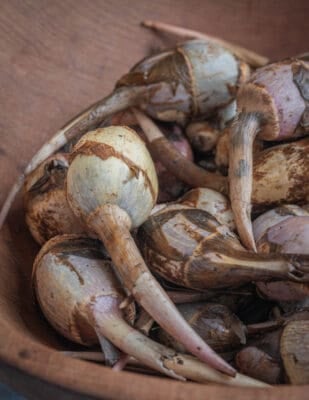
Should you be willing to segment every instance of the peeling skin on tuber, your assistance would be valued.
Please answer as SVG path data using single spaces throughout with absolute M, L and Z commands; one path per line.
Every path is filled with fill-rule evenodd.
M 237 367 L 242 373 L 270 384 L 279 384 L 282 380 L 282 368 L 281 361 L 273 358 L 269 355 L 256 347 L 251 346 L 245 348 L 238 353 L 235 360 Z
M 309 212 L 299 206 L 292 204 L 287 204 L 275 208 L 268 211 L 262 214 L 253 221 L 253 230 L 254 236 L 259 252 L 266 252 L 262 244 L 264 241 L 262 239 L 272 227 L 294 216 L 304 216 L 309 217 Z M 306 249 L 303 246 L 302 250 L 297 250 L 298 252 L 302 252 Z
M 252 230 L 251 217 L 251 202 L 253 174 L 253 160 L 252 155 L 253 144 L 256 136 L 264 140 L 288 140 L 305 134 L 305 129 L 302 129 L 302 116 L 306 108 L 306 101 L 303 96 L 303 91 L 307 92 L 308 80 L 296 74 L 296 70 L 305 70 L 308 76 L 309 64 L 299 60 L 289 60 L 269 65 L 256 71 L 247 83 L 240 88 L 237 95 L 237 102 L 238 114 L 232 125 L 230 140 L 229 169 L 230 198 L 237 228 L 243 244 L 249 249 L 256 251 Z
M 296 204 L 303 204 L 307 202 L 309 197 L 309 185 L 303 184 L 309 180 L 309 159 L 308 155 L 309 149 L 309 137 L 304 138 L 304 139 L 271 147 L 259 153 L 253 162 L 253 181 L 252 204 L 254 212 L 262 212 L 266 210 L 271 206 L 277 206 L 285 203 Z
M 158 203 L 161 203 L 175 200 L 183 193 L 186 188 L 185 184 L 168 171 L 160 161 L 154 159 L 155 166 L 158 177 L 159 185 Z M 175 123 L 162 123 L 161 121 L 160 126 L 165 136 L 172 145 L 186 158 L 193 161 L 193 153 L 190 145 L 187 139 L 183 133 L 183 130 L 181 126 Z M 129 126 L 136 131 L 147 144 L 147 140 L 143 131 L 136 120 L 136 119 L 132 112 L 130 109 L 120 112 L 105 120 L 101 127 L 104 127 L 114 125 L 124 125 Z
M 156 170 L 158 176 L 159 188 L 158 198 L 157 202 L 162 203 L 176 200 L 187 188 L 185 184 L 169 171 L 164 166 L 160 161 L 153 158 Z M 189 142 L 183 132 L 183 128 L 179 125 L 175 123 L 161 123 L 159 125 L 164 135 L 171 144 L 174 147 L 187 159 L 193 162 L 193 153 Z M 129 126 L 136 131 L 143 140 L 147 143 L 147 139 L 143 131 L 136 120 L 136 118 L 130 110 L 128 110 L 116 114 L 104 121 L 101 127 L 104 127 L 114 125 L 124 125 Z
M 255 211 L 265 209 L 272 204 L 276 205 L 285 201 L 294 202 L 304 202 L 309 196 L 309 186 L 301 184 L 308 179 L 309 163 L 308 153 L 309 149 L 309 140 L 308 138 L 291 143 L 275 146 L 263 151 L 258 151 L 253 161 L 253 177 L 252 202 Z M 192 186 L 208 186 L 224 192 L 227 190 L 227 178 L 219 175 L 209 173 L 184 158 L 174 149 L 169 145 L 156 125 L 144 114 L 138 110 L 134 110 L 148 136 L 153 154 L 161 158 L 167 167 L 180 178 Z M 231 187 L 230 191 L 234 200 L 234 211 L 237 215 L 242 232 L 246 232 L 251 226 L 251 196 L 248 191 L 248 186 L 244 186 L 244 190 L 242 191 L 244 180 L 247 180 L 252 167 L 252 160 L 248 163 L 241 160 L 240 164 L 236 171 L 237 176 L 243 176 L 236 180 L 236 185 Z M 246 207 L 240 207 L 240 201 L 235 199 L 246 198 Z M 234 153 L 238 158 L 239 146 Z M 253 237 L 250 243 L 254 246 Z M 255 118 L 252 123 L 255 127 Z M 161 150 L 165 147 L 165 153 Z

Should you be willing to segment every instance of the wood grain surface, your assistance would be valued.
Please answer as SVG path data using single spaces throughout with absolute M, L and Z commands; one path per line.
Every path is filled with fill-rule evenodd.
M 155 1 L 137 0 L 63 0 L 0 0 L 0 138 L 0 205 L 2 204 L 10 187 L 36 150 L 64 123 L 87 106 L 110 92 L 116 80 L 141 58 L 176 41 L 173 37 L 155 34 L 140 27 L 140 21 L 147 18 L 164 21 L 213 34 L 260 52 L 274 60 L 308 51 L 309 26 L 308 22 L 309 2 L 305 0 L 257 0 L 253 1 L 209 0 L 159 0 Z M 269 390 L 236 389 L 175 382 L 169 380 L 124 373 L 116 374 L 104 367 L 66 358 L 52 349 L 73 348 L 52 331 L 40 314 L 33 300 L 30 280 L 32 259 L 38 248 L 31 239 L 24 224 L 20 197 L 9 216 L 7 225 L 0 234 L 0 379 L 35 399 L 77 399 L 94 398 L 117 399 L 225 399 L 229 395 L 239 400 L 306 399 L 308 387 L 281 387 Z

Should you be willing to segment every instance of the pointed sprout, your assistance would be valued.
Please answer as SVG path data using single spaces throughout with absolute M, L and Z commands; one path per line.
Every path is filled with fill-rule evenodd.
M 199 39 L 203 39 L 218 44 L 223 47 L 227 49 L 233 53 L 238 57 L 254 67 L 259 67 L 263 66 L 269 62 L 267 58 L 257 53 L 217 37 L 213 36 L 197 31 L 176 26 L 169 24 L 163 23 L 159 21 L 146 20 L 142 22 L 142 25 L 148 28 L 158 31 L 169 33 L 184 38 Z

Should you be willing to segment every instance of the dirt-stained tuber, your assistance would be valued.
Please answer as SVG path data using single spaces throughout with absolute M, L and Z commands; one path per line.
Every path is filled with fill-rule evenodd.
M 246 343 L 246 332 L 245 327 L 236 315 L 231 312 L 226 306 L 214 303 L 198 302 L 200 303 L 184 304 L 177 305 L 177 307 L 186 320 L 209 345 L 217 352 L 222 353 L 237 348 Z M 161 329 L 159 332 L 159 338 L 161 342 L 176 349 L 177 351 L 186 352 L 182 345 L 174 341 L 173 338 Z
M 67 202 L 66 195 L 65 181 L 69 163 L 68 159 L 70 155 L 63 153 L 57 153 L 49 158 L 31 173 L 30 173 L 25 182 L 24 189 L 24 197 L 25 219 L 31 233 L 35 240 L 41 245 L 54 236 L 67 233 L 80 233 L 85 232 L 86 228 L 78 218 L 73 213 Z
M 281 355 L 289 382 L 292 384 L 309 384 L 309 337 L 308 333 L 309 329 L 309 321 L 301 320 L 289 322 L 284 329 L 281 338 L 280 345 Z
M 237 355 L 235 359 L 236 365 L 239 370 L 240 371 L 250 376 L 261 380 L 270 384 L 278 384 L 282 382 L 283 369 L 281 365 L 281 360 L 275 359 L 269 355 L 265 352 L 253 346 L 249 346 L 240 351 Z
M 269 65 L 259 69 L 251 76 L 250 80 L 241 87 L 237 95 L 238 114 L 233 124 L 230 139 L 229 171 L 230 197 L 239 234 L 245 246 L 250 249 L 256 250 L 250 218 L 251 214 L 251 202 L 253 169 L 252 152 L 253 143 L 256 137 L 263 140 L 272 141 L 280 141 L 294 139 L 307 133 L 309 124 L 308 119 L 309 83 L 309 62 L 293 59 Z M 278 164 L 267 165 L 267 169 L 275 170 L 281 166 L 278 159 Z M 278 182 L 282 179 L 289 179 L 290 175 L 281 173 Z M 302 167 L 296 163 L 292 166 L 297 169 Z M 289 145 L 293 147 L 293 143 Z
M 271 252 L 275 253 L 290 254 L 309 254 L 309 250 L 308 246 L 309 240 L 309 213 L 302 208 L 295 205 L 285 205 L 268 211 L 257 218 L 253 223 L 253 232 L 258 251 L 267 254 Z M 257 287 L 261 295 L 267 299 L 279 301 L 302 301 L 309 297 L 309 284 L 284 281 L 275 281 L 273 282 L 257 282 Z
M 76 342 L 87 346 L 100 342 L 106 359 L 106 337 L 116 346 L 142 363 L 142 364 L 171 377 L 184 380 L 186 378 L 202 382 L 216 382 L 229 385 L 252 386 L 265 386 L 262 382 L 237 374 L 233 379 L 209 367 L 190 356 L 179 354 L 173 350 L 151 340 L 131 326 L 134 318 L 134 305 L 130 304 L 125 311 L 119 307 L 126 295 L 114 273 L 111 261 L 106 259 L 104 249 L 99 241 L 76 235 L 63 235 L 52 239 L 44 245 L 35 260 L 33 272 L 33 283 L 39 303 L 46 317 L 56 330 L 69 339 Z
M 234 369 L 227 364 L 209 348 L 207 344 L 194 332 L 179 313 L 174 305 L 150 272 L 143 259 L 130 233 L 130 229 L 137 227 L 147 219 L 157 199 L 158 185 L 154 166 L 144 143 L 132 129 L 114 126 L 87 133 L 76 145 L 71 156 L 71 162 L 67 176 L 67 195 L 69 203 L 76 215 L 83 219 L 102 241 L 111 257 L 124 286 L 153 318 L 177 340 L 181 342 L 190 352 L 213 367 L 234 376 Z
M 139 239 L 140 247 L 146 261 L 151 269 L 171 282 L 193 289 L 209 289 L 235 287 L 253 281 L 268 281 L 276 279 L 286 279 L 298 282 L 309 282 L 309 259 L 307 255 L 258 254 L 247 252 L 241 245 L 236 236 L 225 226 L 219 224 L 215 218 L 205 211 L 187 207 L 182 210 L 165 208 L 159 212 L 149 217 L 139 230 Z

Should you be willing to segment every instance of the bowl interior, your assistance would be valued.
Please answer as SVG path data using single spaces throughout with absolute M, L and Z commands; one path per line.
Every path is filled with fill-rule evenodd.
M 178 40 L 171 36 L 152 33 L 142 29 L 138 24 L 148 17 L 203 31 L 229 40 L 260 52 L 274 60 L 298 54 L 306 51 L 309 28 L 306 17 L 309 11 L 309 3 L 305 1 L 241 1 L 236 3 L 225 1 L 157 1 L 154 5 L 145 0 L 139 0 L 132 4 L 124 0 L 113 3 L 96 0 L 89 3 L 80 1 L 69 4 L 51 3 L 44 9 L 37 3 L 21 6 L 9 1 L 3 7 L 3 19 L 6 30 L 0 41 L 6 49 L 0 64 L 0 72 L 3 79 L 2 91 L 3 101 L 1 128 L 5 133 L 0 150 L 0 180 L 1 184 L 0 205 L 4 200 L 9 189 L 36 149 L 64 123 L 91 103 L 109 93 L 117 79 L 137 61 L 156 50 L 173 44 Z M 0 235 L 0 336 L 4 337 L 11 332 L 0 349 L 1 360 L 26 372 L 29 368 L 27 357 L 14 351 L 14 346 L 22 337 L 24 346 L 30 345 L 46 354 L 55 350 L 77 350 L 78 346 L 64 339 L 51 328 L 42 315 L 33 296 L 31 284 L 31 272 L 33 260 L 39 248 L 30 236 L 24 221 L 21 196 L 19 196 Z M 130 388 L 131 378 L 115 379 L 108 388 L 115 398 L 132 398 L 146 394 L 142 386 L 148 382 L 139 377 L 141 388 L 136 391 Z M 68 361 L 64 361 L 67 381 L 61 381 L 60 371 L 50 372 L 51 362 L 46 370 L 32 369 L 32 373 L 41 379 L 59 381 L 65 387 L 70 380 Z M 182 384 L 176 383 L 166 386 L 163 382 L 157 398 L 166 398 L 167 390 L 175 387 L 172 398 L 187 391 Z M 72 362 L 71 367 L 76 373 L 80 382 L 89 379 L 81 371 L 80 362 Z M 263 392 L 247 392 L 247 398 L 263 398 Z M 85 393 L 102 397 L 99 389 L 91 391 L 86 384 Z M 197 384 L 194 393 L 211 395 L 211 389 L 206 392 Z M 102 373 L 94 367 L 93 380 Z M 13 26 L 19 26 L 21 35 L 14 34 Z M 44 367 L 44 358 L 37 364 Z M 106 378 L 112 376 L 104 369 Z M 14 14 L 14 24 L 9 16 Z M 284 389 L 288 396 L 290 389 Z M 6 69 L 9 61 L 10 69 Z

